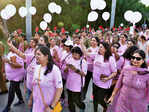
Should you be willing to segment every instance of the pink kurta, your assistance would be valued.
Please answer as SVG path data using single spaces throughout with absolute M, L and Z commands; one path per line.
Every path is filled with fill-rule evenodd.
M 44 106 L 42 98 L 38 84 L 38 80 L 39 81 L 41 89 L 42 89 L 42 93 L 44 97 L 45 102 L 47 105 L 51 105 L 52 102 L 54 98 L 56 90 L 56 88 L 61 88 L 63 87 L 61 73 L 59 69 L 56 65 L 54 65 L 52 71 L 46 75 L 44 75 L 44 73 L 46 69 L 46 67 L 42 67 L 41 66 L 42 65 L 36 65 L 33 79 L 33 110 L 31 111 L 36 112 L 46 112 L 44 111 L 45 109 L 45 104 Z M 41 67 L 41 69 L 40 73 L 40 77 L 39 78 L 39 73 L 40 67 Z
M 138 74 L 136 74 L 132 71 L 146 71 L 147 69 L 138 68 L 130 66 L 125 66 L 116 85 L 117 86 L 115 87 L 120 89 L 119 92 L 115 98 L 116 98 L 114 102 L 113 103 L 113 108 L 112 112 L 147 112 L 147 106 L 149 103 L 149 74 L 142 75 Z

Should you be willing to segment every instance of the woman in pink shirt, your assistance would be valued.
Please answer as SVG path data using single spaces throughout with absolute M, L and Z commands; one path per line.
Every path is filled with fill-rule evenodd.
M 106 107 L 106 103 L 105 99 L 106 101 L 108 94 L 109 96 L 109 91 L 112 84 L 112 80 L 116 75 L 117 71 L 116 62 L 113 56 L 112 55 L 109 44 L 104 42 L 102 42 L 101 44 L 100 42 L 99 50 L 99 54 L 97 54 L 94 61 L 93 74 L 93 96 L 94 112 L 98 112 L 98 104 L 101 104 L 103 106 L 104 110 L 104 112 L 106 112 L 107 106 Z
M 68 76 L 67 75 L 66 86 L 68 94 L 68 100 L 69 108 L 70 112 L 76 112 L 75 108 L 75 104 L 80 108 L 80 112 L 84 112 L 85 110 L 85 106 L 84 102 L 81 101 L 81 97 L 82 87 L 84 86 L 85 76 L 87 72 L 87 64 L 85 60 L 81 58 L 83 54 L 80 48 L 78 47 L 74 47 L 72 50 L 72 56 L 68 61 L 66 65 L 66 67 L 64 71 L 66 72 Z
M 61 53 L 62 57 L 61 55 L 60 62 L 60 67 L 62 75 L 63 82 L 63 86 L 65 86 L 67 77 L 67 73 L 64 72 L 64 70 L 66 66 L 66 64 L 71 57 L 72 57 L 71 50 L 73 47 L 73 41 L 69 40 L 67 40 L 64 44 L 64 48 L 62 49 L 64 49 Z M 61 100 L 65 101 L 64 98 L 65 100 L 65 96 L 64 89 L 61 97 L 62 99 Z
M 56 45 L 56 41 L 53 37 L 52 40 L 51 38 L 49 42 L 50 44 L 50 51 L 54 61 L 57 66 L 59 66 L 60 62 L 60 50 L 59 46 Z
M 87 50 L 86 48 L 83 41 L 81 41 L 81 47 L 85 57 L 87 59 L 88 67 L 87 74 L 85 80 L 85 85 L 83 89 L 84 99 L 85 99 L 87 92 L 90 81 L 92 77 L 93 69 L 93 64 L 95 57 L 98 53 L 99 47 L 99 41 L 98 37 L 92 37 L 90 42 L 90 46 Z
M 32 103 L 32 99 L 33 97 L 33 112 L 52 112 L 52 111 L 58 102 L 59 100 L 63 89 L 62 80 L 60 69 L 55 65 L 52 59 L 49 48 L 44 46 L 40 46 L 42 47 L 37 48 L 36 53 L 36 59 L 38 64 L 35 67 L 34 75 L 33 80 L 33 89 L 32 94 L 29 101 L 29 105 L 31 105 Z
M 149 73 L 145 60 L 145 55 L 144 51 L 140 50 L 136 50 L 132 55 L 131 60 L 131 65 L 125 66 L 119 78 L 115 88 L 108 102 L 111 102 L 112 105 L 110 110 L 107 112 L 143 112 L 147 112 L 149 101 Z
M 24 59 L 25 64 L 26 62 L 26 68 L 25 66 L 26 70 L 26 79 L 24 87 L 24 90 L 26 94 L 26 99 L 29 100 L 30 95 L 32 91 L 32 83 L 33 77 L 35 66 L 36 65 L 37 65 L 35 57 L 35 48 L 38 42 L 37 39 L 33 38 L 35 39 L 31 39 L 30 43 L 31 49 L 29 49 L 24 53 L 19 50 L 8 41 L 8 45 L 13 52 L 17 54 L 17 55 L 23 59 Z M 30 112 L 32 112 L 31 110 Z
M 22 58 L 21 58 L 11 50 L 8 54 L 7 56 L 8 57 L 4 59 L 5 65 L 5 69 L 6 77 L 10 82 L 10 84 L 8 96 L 8 101 L 7 105 L 3 111 L 3 112 L 7 112 L 11 109 L 10 108 L 15 96 L 15 92 L 16 94 L 19 99 L 19 101 L 14 105 L 16 106 L 21 104 L 24 103 L 20 88 L 20 82 L 23 78 L 25 74 L 24 66 L 24 62 Z M 18 47 L 18 45 L 14 39 L 12 42 L 12 43 L 17 49 Z

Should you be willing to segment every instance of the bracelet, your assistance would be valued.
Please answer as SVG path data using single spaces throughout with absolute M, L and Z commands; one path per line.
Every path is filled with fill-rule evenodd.
M 49 107 L 51 110 L 55 110 L 54 109 L 50 104 Z

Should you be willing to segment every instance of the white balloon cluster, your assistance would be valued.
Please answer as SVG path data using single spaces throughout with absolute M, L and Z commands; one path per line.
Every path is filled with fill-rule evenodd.
M 106 6 L 106 2 L 103 0 L 91 0 L 90 3 L 91 9 L 94 10 L 98 10 L 96 9 L 100 10 L 103 10 Z M 88 21 L 92 22 L 97 20 L 98 18 L 98 13 L 94 11 L 91 11 L 88 15 Z M 105 12 L 102 14 L 102 18 L 106 21 L 109 19 L 110 15 L 110 13 L 109 12 Z
M 14 5 L 10 4 L 9 4 L 3 9 L 2 9 L 0 14 L 3 19 L 7 20 L 14 16 L 16 13 L 16 7 Z
M 142 18 L 142 14 L 139 12 L 138 11 L 134 12 L 130 10 L 129 10 L 125 12 L 124 16 L 125 20 L 134 24 L 139 22 Z
M 139 1 L 147 7 L 149 7 L 149 0 L 141 0 Z
M 28 11 L 26 7 L 20 7 L 18 12 L 21 17 L 24 18 L 29 12 L 31 15 L 35 15 L 36 13 L 36 8 L 32 6 L 33 7 L 28 8 L 30 9 Z
M 90 3 L 91 9 L 94 10 L 98 9 L 99 10 L 103 10 L 106 6 L 106 2 L 103 0 L 91 0 Z
M 62 7 L 61 6 L 56 4 L 55 2 L 51 2 L 50 4 L 49 2 L 48 9 L 51 13 L 54 13 L 61 14 L 62 10 Z
M 41 21 L 40 26 L 40 27 L 42 30 L 46 30 L 48 26 L 48 22 L 49 24 L 52 20 L 52 15 L 49 13 L 45 13 L 43 17 L 44 21 Z M 62 10 L 62 7 L 61 6 L 56 4 L 55 2 L 51 2 L 50 4 L 49 2 L 48 9 L 52 14 L 54 13 L 59 14 L 61 14 Z
M 106 21 L 110 18 L 110 13 L 109 12 L 105 12 L 102 14 L 102 18 Z

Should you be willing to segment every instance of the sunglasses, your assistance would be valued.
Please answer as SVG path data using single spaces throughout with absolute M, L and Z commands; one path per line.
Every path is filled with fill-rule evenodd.
M 131 56 L 131 60 L 132 58 L 134 60 L 135 58 L 138 62 L 139 61 L 143 58 L 139 57 Z

